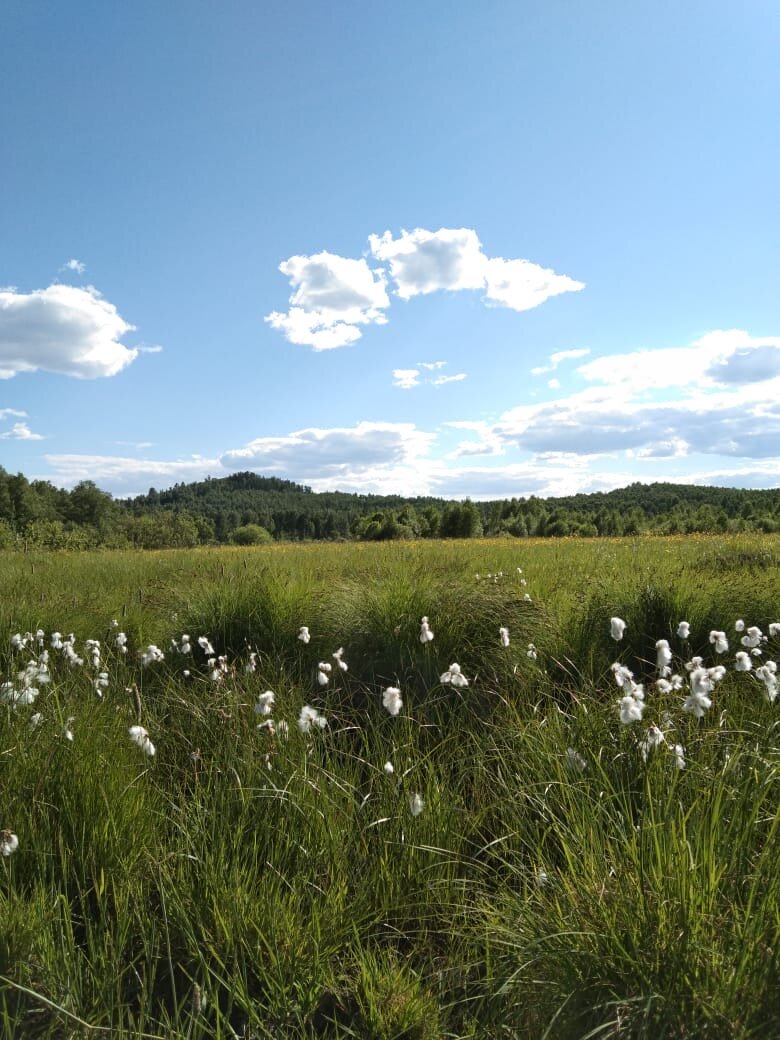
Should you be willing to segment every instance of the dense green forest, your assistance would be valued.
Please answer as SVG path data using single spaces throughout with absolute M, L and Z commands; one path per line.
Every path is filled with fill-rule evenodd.
M 741 531 L 774 532 L 780 530 L 780 489 L 754 490 L 660 483 L 638 484 L 609 492 L 548 499 L 532 496 L 485 502 L 456 502 L 430 497 L 405 497 L 323 492 L 276 477 L 264 477 L 248 472 L 155 490 L 129 499 L 115 499 L 88 480 L 67 491 L 41 480 L 28 481 L 22 474 L 12 475 L 0 467 L 0 548 L 191 547 L 203 544 L 259 544 L 265 541 L 376 540 L 493 536 L 538 537 L 711 533 Z

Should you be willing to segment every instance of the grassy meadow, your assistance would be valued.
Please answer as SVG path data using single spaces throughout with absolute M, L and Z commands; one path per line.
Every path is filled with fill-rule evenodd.
M 430 1040 L 437 1038 L 774 1038 L 780 1035 L 780 705 L 770 664 L 780 652 L 780 538 L 748 535 L 611 540 L 516 540 L 283 546 L 148 553 L 0 553 L 0 1036 L 11 1038 L 121 1037 Z M 611 618 L 627 623 L 621 640 L 611 636 Z M 420 641 L 423 616 L 434 638 Z

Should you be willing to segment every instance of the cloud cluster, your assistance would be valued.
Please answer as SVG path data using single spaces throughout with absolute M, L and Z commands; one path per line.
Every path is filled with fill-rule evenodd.
M 288 312 L 273 312 L 264 319 L 293 343 L 312 346 L 316 351 L 354 344 L 362 335 L 361 326 L 385 323 L 390 301 L 387 294 L 388 281 L 393 286 L 393 295 L 403 300 L 440 291 L 482 290 L 485 304 L 524 311 L 538 306 L 553 296 L 582 289 L 584 284 L 524 259 L 508 259 L 486 256 L 475 230 L 466 228 L 442 228 L 435 232 L 419 228 L 409 232 L 404 229 L 396 239 L 390 231 L 369 235 L 370 256 L 382 266 L 370 268 L 367 259 L 355 260 L 324 252 L 310 256 L 294 256 L 280 264 L 279 271 L 288 277 L 293 291 Z
M 121 337 L 135 328 L 120 316 L 115 306 L 106 300 L 93 287 L 83 288 L 54 284 L 45 289 L 24 293 L 11 289 L 0 290 L 0 379 L 9 379 L 20 373 L 41 370 L 88 379 L 114 376 L 137 358 L 139 350 L 127 347 L 120 342 Z
M 146 486 L 246 470 L 282 476 L 324 490 L 483 498 L 535 494 L 545 497 L 624 486 L 637 479 L 752 486 L 780 485 L 780 373 L 777 363 L 780 338 L 755 338 L 739 330 L 720 330 L 701 337 L 689 345 L 586 360 L 577 370 L 584 387 L 546 402 L 517 405 L 494 419 L 452 419 L 435 430 L 424 430 L 409 422 L 360 422 L 350 426 L 310 427 L 275 436 L 262 436 L 210 458 L 160 461 L 99 456 L 51 455 L 46 458 L 64 484 L 87 478 L 112 483 L 112 490 L 138 491 Z M 446 361 L 426 361 L 395 373 L 398 386 L 443 378 Z M 572 358 L 569 351 L 550 357 L 553 367 Z M 24 419 L 17 409 L 3 409 L 0 418 Z
M 766 399 L 764 395 L 699 395 L 689 399 L 658 402 L 622 398 L 618 395 L 590 389 L 562 399 L 536 405 L 518 407 L 505 413 L 495 427 L 495 432 L 504 445 L 536 454 L 553 451 L 590 455 L 643 450 L 645 457 L 680 457 L 693 453 L 736 457 L 765 458 L 777 455 L 780 442 L 780 404 Z

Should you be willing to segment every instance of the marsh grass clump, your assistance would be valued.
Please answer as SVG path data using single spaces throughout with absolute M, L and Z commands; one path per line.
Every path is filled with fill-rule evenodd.
M 696 562 L 732 543 L 705 540 L 332 546 L 160 554 L 63 557 L 0 560 L 7 578 L 0 635 L 0 1021 L 5 1035 L 51 1040 L 108 1031 L 117 1036 L 295 1038 L 560 1037 L 706 1037 L 771 1040 L 780 1033 L 775 994 L 780 934 L 780 770 L 777 662 L 780 657 L 780 601 L 761 569 L 732 570 L 729 583 Z

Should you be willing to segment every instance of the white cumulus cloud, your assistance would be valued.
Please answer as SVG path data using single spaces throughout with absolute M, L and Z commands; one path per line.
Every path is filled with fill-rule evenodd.
M 420 486 L 422 479 L 419 470 L 428 455 L 436 435 L 419 430 L 411 423 L 374 422 L 364 421 L 351 427 L 311 428 L 295 431 L 287 435 L 256 438 L 242 448 L 226 451 L 221 457 L 221 463 L 228 470 L 249 469 L 306 483 L 317 489 L 338 488 L 348 490 L 402 488 L 406 479 L 412 486 Z
M 718 385 L 745 384 L 763 382 L 780 376 L 780 337 L 754 338 L 744 330 L 713 330 L 686 346 L 641 350 L 599 357 L 580 366 L 577 371 L 588 381 L 621 387 L 633 394 L 654 389 L 714 388 Z
M 509 308 L 518 311 L 533 309 L 552 297 L 568 292 L 580 291 L 585 287 L 583 282 L 576 281 L 565 275 L 558 275 L 554 271 L 524 259 L 516 259 L 492 258 L 487 260 L 485 267 L 486 292 L 485 299 L 488 303 Z
M 371 234 L 368 239 L 371 252 L 376 259 L 389 264 L 390 274 L 397 287 L 397 295 L 403 299 L 440 290 L 481 289 L 485 284 L 485 265 L 486 259 L 475 231 L 471 229 L 442 229 L 436 232 L 420 229 L 408 232 L 403 229 L 398 239 L 394 239 L 390 230 L 381 235 Z
M 176 482 L 201 480 L 207 476 L 226 476 L 218 459 L 211 459 L 196 455 L 186 459 L 172 460 L 158 460 L 87 454 L 48 454 L 43 457 L 53 471 L 52 476 L 47 478 L 62 486 L 68 486 L 87 479 L 92 480 L 116 494 L 135 494 L 145 492 L 150 486 L 167 487 Z
M 290 308 L 286 313 L 273 312 L 264 318 L 272 327 L 283 332 L 291 343 L 311 346 L 316 350 L 334 349 L 356 342 L 362 335 L 361 326 L 387 323 L 384 311 L 389 305 L 383 272 L 370 269 L 365 259 L 349 259 L 325 251 L 311 256 L 293 256 L 279 265 L 280 272 L 287 276 L 294 291 L 289 298 Z
M 121 317 L 113 304 L 106 300 L 93 287 L 79 288 L 55 283 L 45 289 L 24 293 L 13 290 L 0 291 L 0 379 L 9 379 L 19 373 L 41 370 L 87 379 L 114 376 L 138 357 L 139 351 L 120 343 L 121 337 L 135 328 Z
M 14 439 L 21 440 L 36 441 L 44 439 L 42 435 L 33 432 L 25 422 L 16 422 L 10 430 L 0 434 L 0 439 Z

